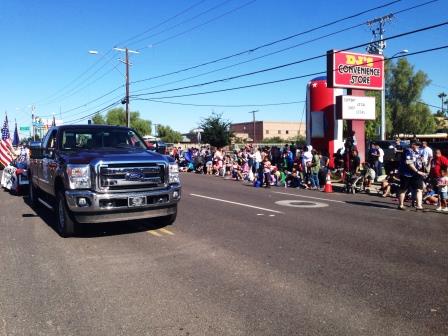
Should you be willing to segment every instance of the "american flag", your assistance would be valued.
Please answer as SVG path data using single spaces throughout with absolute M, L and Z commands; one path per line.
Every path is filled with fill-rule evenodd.
M 13 158 L 12 155 L 13 149 L 9 131 L 7 114 L 6 116 L 5 114 L 5 120 L 3 126 L 1 130 L 2 136 L 2 138 L 0 142 L 0 163 L 5 167 L 9 165 Z

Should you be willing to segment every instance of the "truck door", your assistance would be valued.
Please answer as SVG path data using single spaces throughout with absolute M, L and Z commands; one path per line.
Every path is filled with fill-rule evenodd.
M 57 130 L 52 130 L 47 136 L 44 141 L 43 148 L 43 158 L 41 162 L 39 174 L 39 187 L 45 192 L 51 194 L 54 192 L 53 187 L 54 179 L 57 167 L 57 164 L 55 160 L 55 156 L 56 140 Z

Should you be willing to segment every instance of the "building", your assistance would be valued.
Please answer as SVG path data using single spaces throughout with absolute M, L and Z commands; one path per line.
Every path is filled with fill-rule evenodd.
M 305 123 L 299 122 L 277 121 L 255 121 L 255 140 L 254 137 L 254 122 L 249 122 L 237 123 L 231 124 L 230 129 L 234 134 L 235 137 L 248 141 L 252 141 L 256 143 L 260 142 L 268 138 L 278 137 L 284 140 L 288 140 L 299 135 L 304 136 L 306 135 L 306 127 Z

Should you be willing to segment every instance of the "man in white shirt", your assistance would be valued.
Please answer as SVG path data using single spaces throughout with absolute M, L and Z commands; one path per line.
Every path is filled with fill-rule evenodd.
M 433 152 L 432 150 L 428 145 L 426 141 L 423 141 L 422 143 L 422 147 L 419 152 L 420 156 L 421 155 L 423 163 L 424 166 L 426 171 L 429 172 L 429 170 L 432 158 L 433 158 Z

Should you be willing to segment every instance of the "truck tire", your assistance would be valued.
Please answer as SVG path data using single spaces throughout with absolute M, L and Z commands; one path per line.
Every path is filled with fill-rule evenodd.
M 36 209 L 39 205 L 38 196 L 38 191 L 37 189 L 34 185 L 30 179 L 29 191 L 29 195 L 28 193 L 29 198 L 29 202 L 32 208 Z
M 60 236 L 65 238 L 73 236 L 75 233 L 75 228 L 76 224 L 72 217 L 71 213 L 66 204 L 65 196 L 62 191 L 58 191 L 56 199 L 56 217 L 57 229 Z
M 176 209 L 175 213 L 170 215 L 166 216 L 160 218 L 159 223 L 164 226 L 172 225 L 175 221 L 177 216 L 177 206 L 176 204 Z

